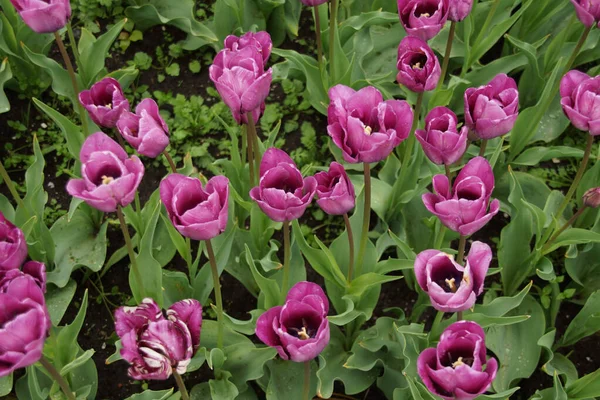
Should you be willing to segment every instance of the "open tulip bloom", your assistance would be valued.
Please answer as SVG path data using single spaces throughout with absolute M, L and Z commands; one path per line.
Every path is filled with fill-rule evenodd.
M 592 77 L 582 72 L 573 69 L 562 78 L 560 86 L 561 104 L 564 112 L 571 122 L 577 129 L 588 132 L 593 136 L 600 135 L 600 76 Z M 598 6 L 600 10 L 600 3 Z
M 439 33 L 448 19 L 449 7 L 449 0 L 398 0 L 398 10 L 401 22 L 409 36 L 414 36 L 426 41 L 430 40 Z
M 401 42 L 398 49 L 398 56 L 397 67 L 398 71 L 397 78 L 398 83 L 405 86 L 410 90 L 414 92 L 421 93 L 425 91 L 430 91 L 436 88 L 441 74 L 441 69 L 437 57 L 427 43 L 421 39 L 416 37 L 407 36 Z
M 79 101 L 88 112 L 92 120 L 97 124 L 103 127 L 110 128 L 114 128 L 123 112 L 128 112 L 130 108 L 129 102 L 125 97 L 118 81 L 112 78 L 105 78 L 96 83 L 88 90 L 82 91 L 79 95 Z
M 13 5 L 26 24 L 34 31 L 38 33 L 53 33 L 65 27 L 71 15 L 71 11 L 70 0 L 10 0 Z

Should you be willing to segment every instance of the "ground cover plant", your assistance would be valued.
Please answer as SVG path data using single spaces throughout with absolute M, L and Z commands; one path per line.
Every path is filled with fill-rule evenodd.
M 0 396 L 10 399 L 513 399 L 592 399 L 600 396 L 599 324 L 600 294 L 600 152 L 593 139 L 600 134 L 600 3 L 594 0 L 215 0 L 0 0 L 0 138 Z

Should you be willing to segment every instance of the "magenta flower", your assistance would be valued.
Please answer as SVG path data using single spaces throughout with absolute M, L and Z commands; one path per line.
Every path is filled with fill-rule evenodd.
M 397 78 L 398 82 L 414 92 L 421 92 L 433 90 L 437 85 L 441 74 L 441 70 L 438 59 L 426 42 L 416 37 L 406 36 L 400 43 L 398 50 L 398 56 L 397 67 L 398 71 Z
M 449 0 L 397 0 L 400 20 L 408 35 L 417 37 L 425 41 L 429 40 L 438 34 L 448 19 L 449 7 Z
M 267 345 L 276 349 L 282 359 L 297 362 L 309 361 L 318 356 L 329 343 L 330 333 L 327 317 L 329 306 L 329 302 L 321 287 L 313 283 L 304 281 L 296 284 L 289 291 L 284 305 L 271 308 L 258 318 L 256 326 L 256 336 Z
M 477 323 L 469 321 L 458 321 L 445 329 L 436 348 L 428 348 L 419 355 L 417 362 L 417 369 L 419 375 L 430 392 L 446 400 L 470 400 L 487 391 L 495 378 L 498 368 L 498 364 L 495 358 L 486 359 L 485 333 Z
M 587 207 L 596 208 L 600 207 L 600 187 L 595 187 L 597 188 L 592 188 L 586 191 L 583 196 L 583 202 Z
M 91 89 L 82 91 L 79 95 L 79 101 L 85 107 L 93 121 L 100 126 L 108 128 L 114 128 L 122 113 L 129 111 L 130 107 L 128 100 L 124 96 L 122 89 L 118 81 L 112 78 L 105 78 L 94 84 Z
M 578 18 L 587 28 L 592 27 L 596 22 L 600 28 L 600 3 L 596 0 L 571 0 L 571 2 L 574 6 Z
M 34 31 L 38 33 L 53 33 L 65 27 L 71 15 L 70 0 L 10 0 L 13 5 L 26 24 Z
M 135 114 L 128 112 L 124 112 L 117 123 L 117 127 L 120 133 L 125 139 L 138 153 L 154 159 L 163 152 L 169 144 L 169 130 L 167 125 L 160 115 L 158 106 L 153 99 L 146 98 L 137 105 Z
M 196 240 L 208 240 L 217 236 L 225 230 L 228 219 L 229 180 L 224 176 L 216 176 L 210 179 L 204 188 L 199 179 L 173 173 L 167 176 L 160 184 L 160 197 L 175 228 L 184 236 Z
M 138 307 L 121 307 L 115 311 L 115 325 L 116 331 L 122 342 L 121 356 L 131 364 L 128 373 L 131 378 L 138 380 L 164 380 L 169 378 L 175 370 L 179 375 L 185 373 L 190 362 L 199 345 L 202 320 L 202 307 L 198 301 L 190 299 L 180 301 L 172 305 L 167 311 L 167 319 L 153 299 L 145 298 Z
M 450 21 L 459 22 L 465 19 L 470 13 L 472 9 L 473 4 L 473 0 L 450 0 L 449 5 L 449 11 L 448 18 Z
M 254 33 L 252 32 L 248 32 L 241 36 L 229 35 L 224 42 L 224 47 L 229 50 L 234 51 L 238 51 L 247 47 L 253 47 L 261 54 L 264 64 L 266 64 L 271 54 L 273 45 L 269 33 L 262 31 Z
M 332 162 L 327 172 L 323 171 L 318 173 L 314 176 L 317 182 L 316 192 L 318 197 L 317 204 L 327 213 L 333 215 L 342 215 L 353 209 L 355 205 L 355 194 L 354 187 L 342 165 L 336 162 Z
M 425 129 L 418 129 L 415 133 L 416 138 L 420 142 L 425 153 L 432 162 L 439 165 L 451 165 L 460 160 L 467 148 L 468 128 L 462 127 L 459 133 L 457 126 L 458 122 L 456 115 L 449 109 L 445 107 L 436 107 L 430 111 L 425 120 Z
M 492 169 L 488 161 L 482 157 L 476 157 L 469 161 L 463 168 L 455 180 L 452 191 L 446 175 L 436 175 L 433 179 L 433 187 L 436 193 L 427 193 L 422 196 L 425 207 L 432 213 L 437 216 L 446 227 L 464 236 L 468 236 L 478 231 L 499 212 L 499 202 L 496 198 L 490 203 L 490 199 L 495 183 Z
M 85 141 L 80 151 L 81 171 L 82 179 L 70 179 L 67 185 L 67 190 L 70 195 L 81 199 L 91 206 L 105 212 L 113 212 L 120 206 L 125 207 L 133 201 L 135 194 L 144 174 L 144 167 L 138 157 L 134 156 L 130 158 L 122 147 L 102 132 L 98 132 L 89 136 Z
M 578 129 L 583 131 L 587 131 L 593 136 L 600 135 L 600 76 L 592 77 L 582 72 L 576 70 L 572 70 L 563 77 L 560 85 L 561 103 L 563 110 L 573 125 Z
M 335 145 L 341 149 L 345 161 L 349 163 L 367 163 L 378 162 L 385 159 L 393 150 L 397 146 L 408 137 L 413 121 L 413 111 L 406 101 L 393 100 L 383 101 L 383 96 L 375 87 L 367 87 L 357 91 L 343 85 L 337 85 L 329 90 L 330 104 L 328 108 L 328 133 Z
M 465 92 L 464 97 L 466 125 L 480 138 L 486 140 L 501 136 L 511 131 L 515 123 L 518 116 L 519 102 L 519 95 L 516 82 L 505 74 L 498 74 L 489 84 L 476 88 L 468 88 Z
M 4 216 L 0 211 L 0 271 L 20 268 L 22 264 L 25 260 L 28 252 L 27 245 L 23 232 L 4 217 Z

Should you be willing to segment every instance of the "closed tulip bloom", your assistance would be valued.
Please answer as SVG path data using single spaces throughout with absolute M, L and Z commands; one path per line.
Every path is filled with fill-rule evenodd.
M 129 111 L 130 107 L 128 100 L 124 96 L 122 89 L 118 81 L 112 78 L 105 78 L 94 84 L 91 89 L 82 91 L 79 95 L 79 101 L 85 107 L 93 121 L 100 126 L 108 128 L 114 128 L 122 113 Z
M 439 165 L 451 165 L 460 160 L 467 148 L 468 128 L 463 126 L 459 131 L 457 127 L 458 123 L 456 115 L 449 109 L 445 107 L 437 107 L 430 111 L 425 120 L 425 129 L 418 129 L 415 133 L 416 138 L 420 142 L 425 153 L 432 162 Z
M 597 188 L 592 188 L 586 191 L 583 196 L 583 202 L 587 207 L 596 208 L 600 207 L 600 187 L 595 187 Z
M 117 127 L 120 133 L 125 139 L 138 153 L 154 159 L 163 152 L 169 144 L 169 130 L 167 125 L 159 113 L 159 109 L 157 104 L 153 99 L 147 98 L 140 102 L 136 108 L 135 114 L 128 112 L 123 113 L 117 123 Z
M 102 132 L 98 132 L 89 136 L 85 141 L 80 151 L 81 171 L 82 179 L 70 179 L 66 188 L 70 195 L 83 200 L 92 207 L 104 212 L 111 212 L 116 211 L 118 205 L 124 207 L 133 202 L 135 194 L 144 174 L 144 167 L 138 157 L 134 156 L 130 158 L 122 147 Z
M 115 311 L 115 325 L 116 331 L 122 342 L 121 356 L 131 364 L 128 373 L 131 378 L 138 380 L 164 380 L 169 378 L 174 371 L 184 375 L 191 360 L 199 345 L 202 320 L 202 307 L 197 300 L 183 300 L 172 305 L 167 311 L 167 319 L 163 316 L 162 312 L 153 299 L 145 298 L 140 306 L 134 307 L 121 307 Z
M 417 37 L 425 41 L 429 40 L 438 34 L 448 19 L 449 7 L 449 0 L 397 0 L 400 20 L 408 35 Z
M 383 96 L 375 87 L 367 87 L 356 91 L 349 87 L 342 85 L 337 85 L 329 90 L 330 104 L 328 108 L 328 133 L 335 145 L 341 149 L 345 161 L 349 163 L 369 163 L 382 161 L 409 135 L 413 120 L 413 110 L 406 101 L 394 100 L 383 101 Z
M 491 220 L 499 211 L 499 202 L 496 198 L 489 204 L 495 183 L 493 172 L 489 163 L 484 157 L 475 157 L 465 165 L 455 180 L 453 189 L 450 187 L 447 175 L 436 175 L 433 179 L 433 186 L 435 193 L 427 193 L 422 196 L 425 207 L 432 213 L 437 216 L 446 227 L 464 236 L 468 236 L 476 232 Z
M 419 355 L 417 362 L 417 372 L 430 392 L 446 400 L 470 400 L 487 391 L 495 378 L 498 368 L 498 364 L 495 358 L 486 358 L 485 334 L 482 328 L 477 323 L 469 321 L 459 321 L 449 326 L 443 333 L 436 348 L 428 348 Z
M 398 57 L 397 66 L 398 72 L 397 77 L 397 81 L 412 91 L 418 93 L 435 89 L 440 78 L 441 70 L 438 59 L 426 42 L 416 37 L 407 36 L 401 42 L 398 49 Z
M 449 0 L 449 11 L 448 18 L 450 21 L 459 22 L 465 19 L 470 13 L 472 9 L 473 4 L 473 0 Z
M 585 26 L 589 28 L 598 23 L 600 28 L 600 2 L 596 0 L 571 0 L 571 2 L 574 6 L 578 18 Z
M 465 91 L 464 97 L 466 125 L 481 139 L 486 140 L 501 136 L 511 131 L 518 117 L 519 103 L 519 95 L 516 82 L 505 74 L 498 74 L 489 84 L 476 88 L 470 88 Z
M 415 262 L 414 269 L 417 281 L 422 289 L 428 294 L 434 308 L 443 312 L 456 312 L 470 309 L 475 303 L 477 297 L 482 293 L 484 281 L 492 258 L 492 252 L 489 246 L 481 242 L 473 242 L 464 267 L 454 261 L 453 257 L 443 252 L 436 250 L 425 250 L 418 255 Z
M 261 54 L 264 64 L 266 64 L 271 54 L 273 45 L 269 33 L 262 31 L 257 32 L 248 32 L 239 37 L 234 35 L 227 36 L 224 42 L 224 47 L 229 50 L 233 51 L 237 51 L 247 47 L 253 47 Z
M 312 360 L 320 354 L 330 341 L 330 331 L 327 316 L 329 308 L 329 302 L 321 287 L 313 283 L 304 281 L 296 284 L 289 291 L 284 305 L 271 308 L 258 318 L 256 326 L 256 336 L 268 346 L 275 348 L 282 359 L 297 362 L 303 362 Z
M 562 78 L 560 87 L 561 103 L 563 110 L 573 125 L 580 130 L 589 132 L 590 135 L 595 136 L 600 135 L 600 76 L 592 77 L 582 72 L 573 69 Z
M 353 209 L 355 205 L 355 194 L 354 187 L 342 165 L 336 162 L 332 162 L 327 172 L 320 172 L 314 175 L 317 182 L 316 194 L 318 198 L 317 203 L 325 212 L 331 215 L 342 215 Z
M 20 268 L 27 256 L 28 251 L 26 241 L 23 232 L 13 224 L 0 212 L 0 271 Z
M 65 27 L 71 15 L 70 0 L 10 0 L 13 5 L 26 24 L 34 31 L 38 33 L 53 33 Z

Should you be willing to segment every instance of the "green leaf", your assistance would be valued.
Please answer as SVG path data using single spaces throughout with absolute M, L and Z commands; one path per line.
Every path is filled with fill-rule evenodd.
M 279 400 L 283 399 L 292 400 L 302 400 L 303 389 L 304 363 L 289 362 L 276 357 L 276 359 L 269 361 L 266 365 L 270 373 L 270 377 L 266 391 L 266 396 L 267 400 Z M 314 377 L 316 372 L 315 369 L 315 363 L 311 361 L 311 373 L 309 398 L 315 397 L 317 381 Z
M 78 313 L 72 323 L 60 329 L 56 341 L 56 347 L 54 357 L 55 366 L 60 368 L 70 363 L 76 356 L 76 352 L 73 351 L 78 348 L 77 340 L 86 315 L 88 303 L 88 293 L 86 288 Z
M 127 398 L 126 400 L 166 400 L 170 398 L 173 393 L 173 389 L 169 389 L 165 390 L 155 391 L 151 390 L 147 390 L 141 393 L 135 394 Z
M 279 305 L 280 299 L 280 289 L 278 283 L 273 279 L 264 277 L 257 269 L 250 250 L 247 244 L 245 244 L 245 252 L 246 260 L 251 270 L 253 276 L 260 289 L 259 308 L 268 309 L 277 305 Z
M 4 91 L 4 84 L 10 80 L 13 77 L 10 65 L 8 62 L 8 58 L 5 58 L 2 62 L 0 66 L 0 114 L 10 111 L 10 103 Z
M 573 384 L 568 385 L 566 389 L 569 399 L 581 399 L 594 398 L 600 396 L 600 369 L 592 373 L 588 374 L 572 383 Z
M 0 396 L 6 396 L 12 391 L 13 385 L 13 374 L 11 373 L 8 375 L 0 378 Z
M 277 353 L 275 349 L 270 347 L 257 347 L 253 344 L 242 343 L 239 343 L 226 347 L 225 351 L 226 355 L 226 360 L 222 368 L 232 374 L 231 380 L 240 392 L 244 392 L 248 387 L 247 382 L 261 378 L 264 374 L 264 364 L 275 357 Z
M 215 380 L 213 379 L 209 380 L 209 384 L 211 397 L 210 398 L 214 400 L 224 400 L 235 399 L 239 393 L 239 392 L 235 385 L 230 381 L 231 375 L 228 371 L 224 371 L 221 375 L 221 379 Z
M 390 282 L 403 278 L 400 276 L 388 276 L 379 274 L 372 272 L 371 272 L 361 275 L 353 280 L 350 284 L 350 286 L 347 291 L 348 295 L 360 297 L 363 293 L 369 289 L 374 286 L 382 285 L 384 283 Z
M 47 285 L 47 290 L 45 294 L 46 304 L 53 325 L 58 326 L 71 302 L 76 290 L 77 285 L 74 280 L 70 279 L 66 286 L 60 288 L 54 285 L 50 284 Z
M 68 148 L 70 153 L 74 159 L 79 159 L 80 150 L 85 138 L 80 127 L 74 124 L 67 118 L 60 113 L 39 100 L 33 97 L 34 104 L 39 108 L 55 122 L 61 130 L 66 139 Z
M 83 353 L 75 359 L 61 368 L 60 373 L 63 377 L 64 376 L 69 373 L 75 369 L 80 367 L 86 363 L 87 361 L 91 359 L 95 352 L 92 348 Z
M 519 155 L 512 163 L 517 165 L 536 166 L 541 162 L 553 159 L 554 158 L 583 158 L 583 150 L 566 146 L 550 146 L 548 147 L 535 147 L 529 148 Z
M 583 338 L 591 335 L 600 330 L 600 291 L 596 291 L 588 298 L 584 306 L 571 322 L 568 327 L 560 343 L 561 346 L 568 346 L 576 343 Z
M 512 297 L 498 297 L 493 300 L 488 304 L 482 305 L 476 305 L 475 310 L 477 312 L 486 315 L 486 316 L 499 317 L 503 316 L 510 311 L 521 305 L 523 300 L 529 292 L 534 282 L 530 282 L 521 292 L 516 295 Z
M 595 243 L 600 242 L 600 233 L 593 232 L 585 229 L 575 228 L 570 228 L 565 231 L 558 236 L 553 243 L 543 254 L 547 254 L 552 252 L 560 247 L 572 245 L 576 244 Z
M 93 84 L 97 79 L 100 72 L 104 69 L 107 56 L 112 45 L 122 30 L 127 20 L 123 19 L 115 24 L 106 32 L 95 40 L 89 45 L 85 47 L 81 53 L 80 59 L 82 63 L 82 71 L 80 71 L 84 85 L 83 87 L 86 88 Z

